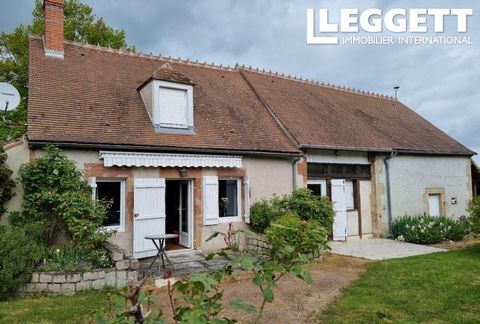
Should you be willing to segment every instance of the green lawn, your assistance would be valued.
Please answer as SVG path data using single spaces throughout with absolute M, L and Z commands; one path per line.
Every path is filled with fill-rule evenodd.
M 336 301 L 319 318 L 311 319 L 315 322 L 330 323 L 378 323 L 382 322 L 407 323 L 480 323 L 480 244 L 466 249 L 381 262 L 370 264 L 361 278 L 343 292 L 342 296 Z
M 369 264 L 366 272 L 344 292 L 342 296 L 329 307 L 320 317 L 312 318 L 310 322 L 339 323 L 374 323 L 378 322 L 413 323 L 427 322 L 434 323 L 480 323 L 480 245 L 466 249 L 374 263 Z M 70 297 L 61 296 L 18 299 L 0 303 L 0 323 L 82 323 L 92 311 L 102 308 L 105 304 L 106 292 L 89 292 Z
M 105 299 L 107 292 L 92 292 L 83 293 L 68 297 L 62 296 L 26 298 L 3 302 L 0 302 L 0 323 L 84 323 L 86 318 L 92 312 L 105 306 Z

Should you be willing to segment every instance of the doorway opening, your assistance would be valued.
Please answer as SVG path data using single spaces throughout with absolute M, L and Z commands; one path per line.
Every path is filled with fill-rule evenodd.
M 179 237 L 175 239 L 167 241 L 167 250 L 171 251 L 173 250 L 190 249 L 192 246 L 192 229 L 193 211 L 192 204 L 191 181 L 187 180 L 166 180 L 165 203 L 166 220 L 165 227 L 167 234 L 177 234 Z

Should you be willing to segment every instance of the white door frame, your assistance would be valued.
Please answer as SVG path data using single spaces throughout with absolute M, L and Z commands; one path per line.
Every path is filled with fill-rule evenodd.
M 188 247 L 185 247 L 185 249 L 193 249 L 193 228 L 194 230 L 193 223 L 194 219 L 193 214 L 194 216 L 193 201 L 193 180 L 177 180 L 179 181 L 187 183 L 188 187 L 187 192 L 188 207 L 187 205 L 186 209 L 188 213 Z M 181 236 L 182 228 L 182 221 L 180 213 L 179 214 L 179 235 Z M 179 202 L 181 199 L 181 186 L 180 184 L 179 191 Z M 179 238 L 179 242 L 181 241 L 181 237 L 180 237 Z

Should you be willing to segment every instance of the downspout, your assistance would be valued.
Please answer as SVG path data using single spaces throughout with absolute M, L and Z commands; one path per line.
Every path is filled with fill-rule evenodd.
M 391 155 L 386 155 L 383 160 L 385 165 L 386 171 L 386 176 L 387 196 L 387 203 L 388 219 L 388 223 L 389 231 L 391 234 L 392 226 L 392 213 L 391 194 L 390 177 L 389 160 L 393 158 L 398 154 L 394 151 L 389 154 Z
M 293 189 L 294 191 L 297 187 L 297 173 L 296 166 L 297 162 L 302 158 L 299 157 L 297 157 L 293 159 L 292 164 L 292 170 L 293 182 L 292 180 L 293 185 Z

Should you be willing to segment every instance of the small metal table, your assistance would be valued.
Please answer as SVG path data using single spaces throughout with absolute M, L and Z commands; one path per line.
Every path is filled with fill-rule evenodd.
M 147 271 L 148 272 L 156 260 L 160 257 L 162 261 L 163 269 L 165 269 L 165 267 L 164 258 L 165 258 L 172 268 L 174 270 L 175 270 L 174 266 L 168 258 L 166 254 L 166 242 L 168 239 L 172 239 L 180 237 L 176 234 L 158 234 L 156 235 L 151 235 L 145 236 L 145 239 L 152 240 L 152 241 L 157 249 L 158 250 L 157 254 L 148 268 Z M 159 265 L 159 269 L 160 271 L 160 267 Z M 157 243 L 158 240 L 158 245 Z

